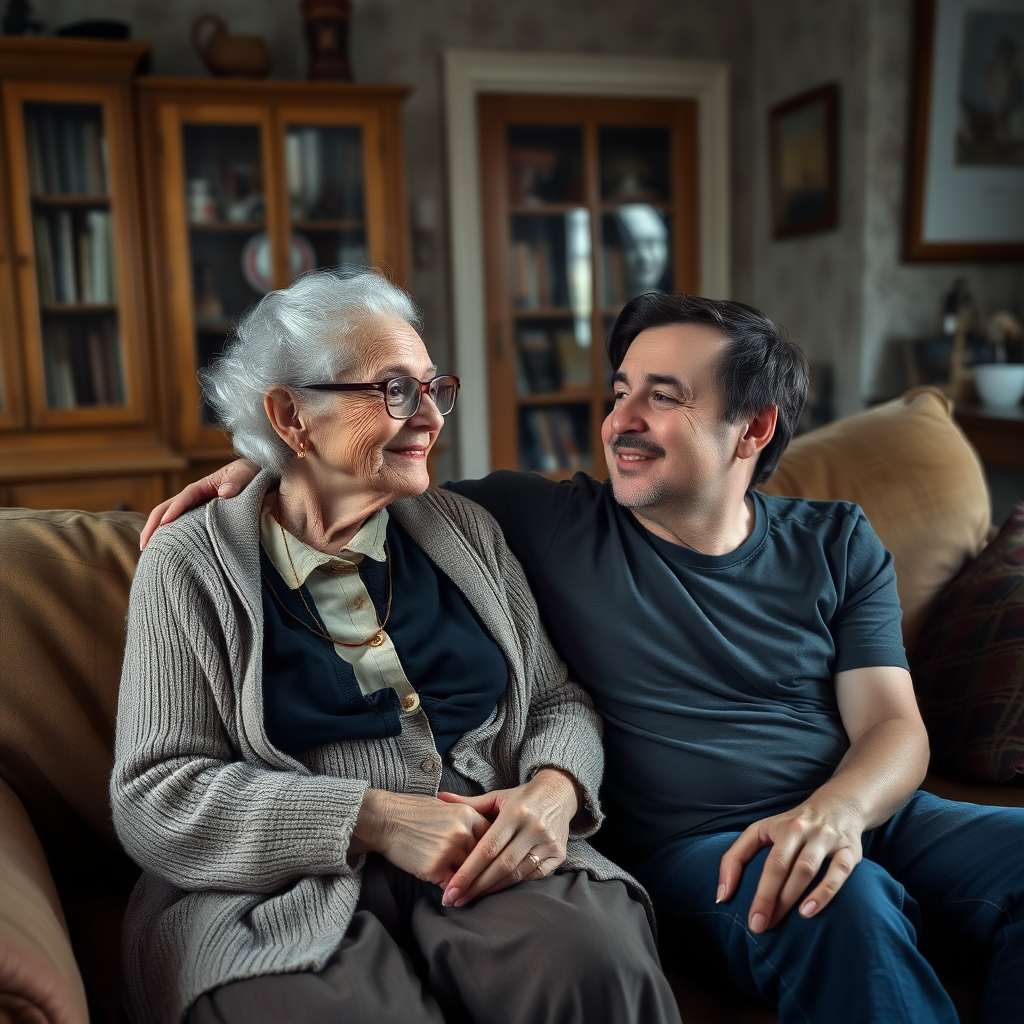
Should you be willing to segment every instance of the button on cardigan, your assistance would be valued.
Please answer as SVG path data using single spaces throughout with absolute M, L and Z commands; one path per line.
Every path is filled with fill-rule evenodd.
M 364 857 L 347 858 L 348 846 L 366 787 L 435 796 L 439 775 L 422 767 L 436 753 L 424 711 L 406 715 L 400 735 L 326 745 L 295 759 L 272 745 L 264 728 L 261 678 L 263 625 L 259 563 L 259 513 L 271 476 L 265 472 L 235 499 L 213 501 L 158 531 L 141 558 L 132 588 L 110 793 L 115 827 L 126 850 L 144 870 L 126 911 L 123 945 L 127 1007 L 136 1024 L 177 1024 L 200 993 L 239 978 L 320 968 L 340 944 L 358 901 Z M 596 879 L 620 878 L 651 911 L 642 888 L 584 841 L 600 824 L 597 794 L 603 765 L 599 721 L 586 694 L 570 681 L 541 629 L 535 602 L 492 517 L 471 502 L 451 493 L 430 491 L 388 507 L 416 543 L 458 586 L 499 646 L 509 668 L 508 687 L 489 719 L 456 742 L 448 755 L 457 772 L 488 790 L 522 784 L 543 766 L 560 766 L 580 784 L 584 800 L 573 825 L 564 870 L 585 870 Z

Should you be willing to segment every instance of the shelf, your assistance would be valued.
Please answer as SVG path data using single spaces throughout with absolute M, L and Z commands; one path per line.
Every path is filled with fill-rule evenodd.
M 306 232 L 333 231 L 361 231 L 365 229 L 365 222 L 361 220 L 313 220 L 293 221 L 291 225 L 292 229 Z
M 266 229 L 265 221 L 242 222 L 226 221 L 213 221 L 209 222 L 188 222 L 189 231 L 208 232 L 232 232 L 249 233 Z
M 542 405 L 589 404 L 594 396 L 591 386 L 582 385 L 549 392 L 535 392 L 516 395 L 516 404 L 533 406 Z
M 117 312 L 119 308 L 118 303 L 61 303 L 44 305 L 40 306 L 42 314 L 51 315 L 79 315 L 83 314 Z
M 513 307 L 512 312 L 513 319 L 574 319 L 574 313 L 570 307 L 551 307 L 517 308 Z
M 607 200 L 602 201 L 599 208 L 601 213 L 608 214 L 614 214 L 624 205 L 644 204 L 663 214 L 672 212 L 672 203 L 668 201 L 657 201 L 640 198 L 623 198 L 618 200 L 611 201 Z
M 509 206 L 509 214 L 514 215 L 560 215 L 577 210 L 587 208 L 585 201 L 577 202 L 544 203 L 532 204 L 518 204 Z
M 46 194 L 44 195 L 34 195 L 30 198 L 34 204 L 53 206 L 108 206 L 111 200 L 110 196 L 106 194 L 89 195 L 73 194 Z

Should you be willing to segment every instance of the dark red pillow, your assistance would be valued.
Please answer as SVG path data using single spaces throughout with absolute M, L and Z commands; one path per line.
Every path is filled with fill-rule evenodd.
M 913 662 L 914 683 L 931 742 L 932 770 L 950 777 L 973 781 L 1024 783 L 1024 502 L 1015 505 L 996 538 L 950 582 L 938 599 L 920 639 Z

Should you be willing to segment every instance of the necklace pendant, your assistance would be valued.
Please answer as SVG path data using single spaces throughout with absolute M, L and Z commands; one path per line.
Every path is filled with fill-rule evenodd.
M 374 636 L 367 641 L 368 646 L 375 648 L 382 646 L 385 641 L 385 637 L 383 631 L 378 631 Z

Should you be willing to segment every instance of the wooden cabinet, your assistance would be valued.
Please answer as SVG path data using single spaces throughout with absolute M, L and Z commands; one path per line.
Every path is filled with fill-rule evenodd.
M 396 283 L 406 284 L 405 201 L 402 184 L 401 103 L 407 88 L 335 83 L 252 82 L 170 79 L 138 80 L 140 124 L 154 302 L 154 337 L 161 353 L 175 445 L 191 460 L 190 477 L 230 456 L 230 445 L 202 404 L 196 373 L 220 352 L 233 322 L 268 290 L 285 286 L 305 270 L 342 264 L 375 265 L 389 272 Z
M 133 112 L 133 75 L 149 48 L 142 44 L 55 39 L 26 39 L 0 36 L 0 195 L 0 321 L 0 488 L 10 501 L 52 485 L 61 493 L 88 495 L 89 481 L 111 476 L 132 481 L 133 493 L 162 494 L 169 472 L 184 465 L 162 440 L 161 420 L 150 360 Z
M 484 95 L 478 100 L 484 211 L 490 421 L 493 467 L 533 470 L 564 478 L 579 470 L 605 476 L 599 429 L 611 406 L 610 375 L 604 345 L 612 323 L 627 299 L 650 290 L 699 292 L 698 254 L 697 110 L 694 101 Z

